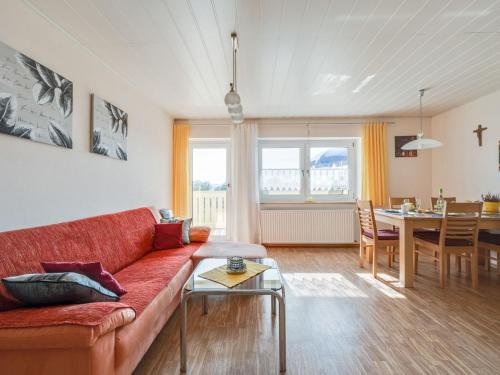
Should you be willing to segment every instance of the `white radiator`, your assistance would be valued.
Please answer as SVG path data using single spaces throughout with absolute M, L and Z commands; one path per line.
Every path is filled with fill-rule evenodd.
M 354 243 L 356 238 L 355 233 L 355 211 L 352 209 L 308 210 L 269 210 L 261 210 L 262 243 L 267 244 L 321 244 Z

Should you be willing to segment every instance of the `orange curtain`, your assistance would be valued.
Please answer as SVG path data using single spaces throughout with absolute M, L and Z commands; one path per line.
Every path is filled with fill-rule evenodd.
M 363 147 L 362 189 L 362 198 L 368 200 L 372 200 L 373 205 L 379 207 L 386 206 L 388 199 L 388 181 L 387 158 L 386 124 L 382 123 L 370 123 L 363 126 L 363 137 L 362 141 Z
M 178 217 L 190 217 L 190 194 L 191 190 L 189 184 L 189 143 L 190 127 L 188 123 L 175 121 L 173 125 L 173 207 L 174 215 Z

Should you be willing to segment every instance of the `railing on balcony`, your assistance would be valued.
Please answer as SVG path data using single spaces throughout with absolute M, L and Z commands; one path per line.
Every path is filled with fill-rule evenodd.
M 193 225 L 200 226 L 209 226 L 212 230 L 212 235 L 219 236 L 226 236 L 226 213 L 227 191 L 193 191 L 193 205 L 192 209 L 193 215 Z

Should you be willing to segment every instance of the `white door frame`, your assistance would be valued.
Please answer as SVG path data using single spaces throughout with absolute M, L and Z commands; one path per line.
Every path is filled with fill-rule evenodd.
M 192 183 L 193 181 L 193 148 L 200 148 L 206 149 L 215 148 L 222 148 L 226 149 L 226 180 L 227 186 L 225 207 L 226 211 L 226 236 L 211 235 L 210 238 L 216 240 L 228 240 L 230 236 L 231 208 L 231 191 L 232 187 L 231 180 L 231 140 L 227 138 L 191 138 L 189 141 L 189 183 L 191 191 L 191 209 L 192 211 L 193 205 Z M 193 212 L 191 211 L 191 216 L 193 216 Z

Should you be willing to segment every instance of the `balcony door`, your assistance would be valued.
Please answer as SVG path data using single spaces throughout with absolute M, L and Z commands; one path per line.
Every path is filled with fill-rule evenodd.
M 229 233 L 228 229 L 229 217 L 229 201 L 230 147 L 229 141 L 199 140 L 201 141 L 191 141 L 190 146 L 192 202 L 192 209 L 193 225 L 198 226 L 207 226 L 212 229 L 211 234 L 211 239 L 227 239 Z

